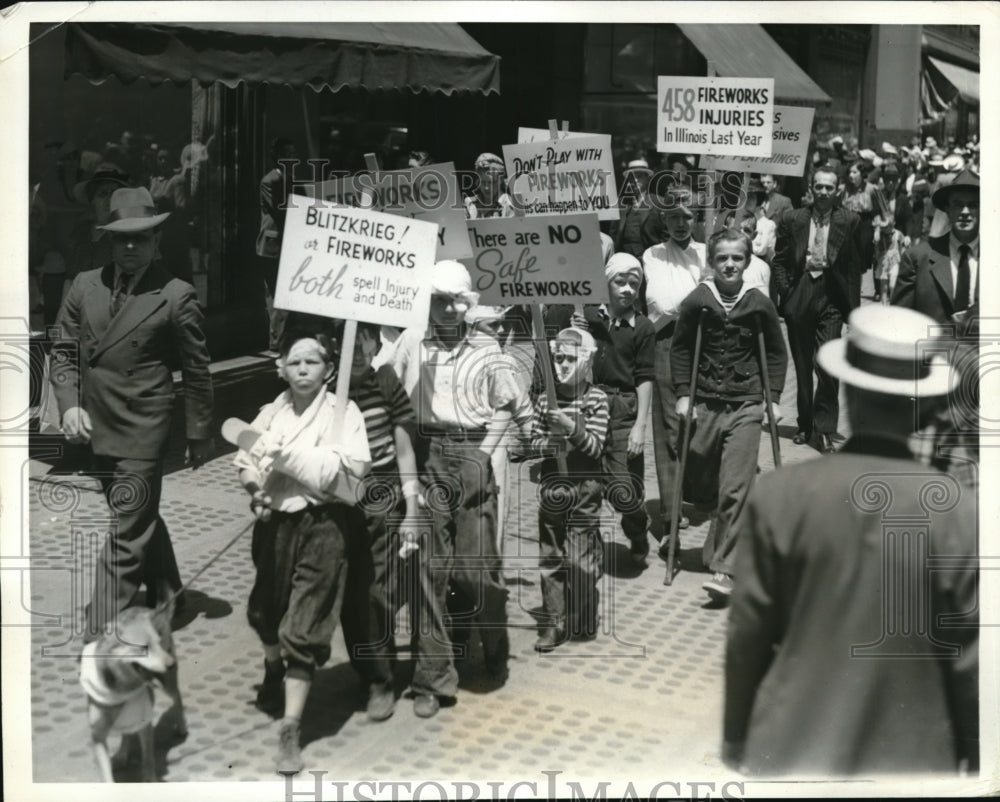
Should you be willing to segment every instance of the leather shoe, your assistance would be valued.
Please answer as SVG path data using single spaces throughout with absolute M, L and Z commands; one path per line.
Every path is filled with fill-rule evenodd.
M 799 445 L 805 445 L 809 443 L 810 438 L 808 434 L 802 431 L 798 431 L 794 436 L 792 440 L 794 444 Z
M 370 693 L 367 705 L 366 712 L 369 720 L 378 722 L 386 720 L 393 715 L 395 703 L 395 695 L 392 687 L 386 687 L 380 684 L 373 684 L 370 689 Z
M 565 640 L 565 634 L 562 629 L 555 627 L 549 627 L 544 629 L 534 645 L 534 649 L 539 652 L 550 652 Z
M 836 449 L 830 434 L 822 433 L 819 436 L 820 453 L 827 454 L 834 453 Z
M 436 715 L 440 708 L 440 704 L 436 696 L 432 694 L 419 694 L 414 698 L 413 709 L 416 716 L 423 718 L 430 718 Z

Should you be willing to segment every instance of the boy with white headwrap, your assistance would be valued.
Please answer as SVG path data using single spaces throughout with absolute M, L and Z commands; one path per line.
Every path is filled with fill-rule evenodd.
M 537 399 L 531 435 L 531 452 L 543 457 L 539 495 L 539 544 L 543 608 L 548 619 L 534 648 L 539 651 L 549 652 L 569 637 L 591 639 L 597 634 L 597 583 L 603 573 L 603 553 L 599 525 L 602 496 L 602 457 L 608 426 L 608 400 L 606 394 L 591 384 L 591 368 L 596 346 L 590 333 L 574 328 L 561 330 L 550 344 L 555 364 L 557 408 L 550 408 L 545 393 Z M 566 459 L 566 474 L 559 471 L 557 459 L 560 455 Z
M 653 324 L 636 307 L 642 280 L 642 266 L 637 258 L 627 253 L 615 253 L 607 260 L 605 271 L 609 293 L 609 303 L 584 307 L 583 314 L 571 317 L 574 324 L 587 330 L 594 338 L 596 350 L 593 361 L 593 381 L 608 397 L 610 422 L 603 462 L 605 477 L 605 496 L 620 515 L 622 530 L 629 542 L 633 563 L 643 565 L 649 552 L 648 538 L 649 518 L 645 510 L 644 449 L 652 397 L 656 333 Z

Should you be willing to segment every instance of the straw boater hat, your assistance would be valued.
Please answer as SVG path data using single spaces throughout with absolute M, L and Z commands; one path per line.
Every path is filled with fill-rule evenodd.
M 942 160 L 941 166 L 944 171 L 949 172 L 957 173 L 961 171 L 965 168 L 965 159 L 959 154 L 953 153 Z
M 140 187 L 117 189 L 110 198 L 110 217 L 108 223 L 97 228 L 107 231 L 123 233 L 136 233 L 154 228 L 170 217 L 170 212 L 157 214 L 155 204 L 147 188 Z
M 625 172 L 633 171 L 646 172 L 651 171 L 648 163 L 643 157 L 629 161 L 626 166 Z
M 820 348 L 817 359 L 820 366 L 840 381 L 864 390 L 895 396 L 924 397 L 945 395 L 956 387 L 958 375 L 940 355 L 922 354 L 921 343 L 929 343 L 935 322 L 932 318 L 904 307 L 869 305 L 854 310 L 849 317 L 847 336 L 827 343 Z
M 942 210 L 947 210 L 948 198 L 954 191 L 962 189 L 974 189 L 978 194 L 980 187 L 979 177 L 972 170 L 964 170 L 955 177 L 955 179 L 946 185 L 939 188 L 935 191 L 932 197 L 932 201 L 935 207 Z
M 109 182 L 122 187 L 127 187 L 129 175 L 114 164 L 107 162 L 99 165 L 90 177 L 74 184 L 73 196 L 79 203 L 89 204 L 91 192 L 96 185 L 101 182 Z

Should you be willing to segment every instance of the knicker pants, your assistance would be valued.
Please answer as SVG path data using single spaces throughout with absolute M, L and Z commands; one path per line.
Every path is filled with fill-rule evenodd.
M 344 505 L 332 504 L 287 514 L 274 512 L 269 522 L 258 521 L 253 530 L 252 555 L 257 572 L 248 605 L 248 621 L 265 645 L 280 644 L 282 653 L 288 664 L 287 676 L 309 680 L 316 669 L 330 658 L 332 638 L 343 599 L 347 568 L 348 547 L 345 533 L 350 531 L 353 509 Z

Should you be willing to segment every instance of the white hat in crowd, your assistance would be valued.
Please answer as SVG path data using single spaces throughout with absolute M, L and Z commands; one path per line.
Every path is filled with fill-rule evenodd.
M 895 396 L 924 397 L 945 395 L 955 388 L 959 377 L 940 354 L 940 346 L 935 346 L 931 338 L 935 321 L 926 315 L 904 307 L 868 305 L 854 309 L 849 318 L 847 336 L 824 344 L 818 352 L 817 361 L 822 368 L 841 381 L 864 390 Z
M 432 274 L 432 293 L 459 297 L 466 301 L 470 307 L 474 306 L 478 303 L 479 293 L 472 290 L 472 284 L 470 275 L 466 267 L 458 261 L 452 260 L 442 260 L 435 264 Z

